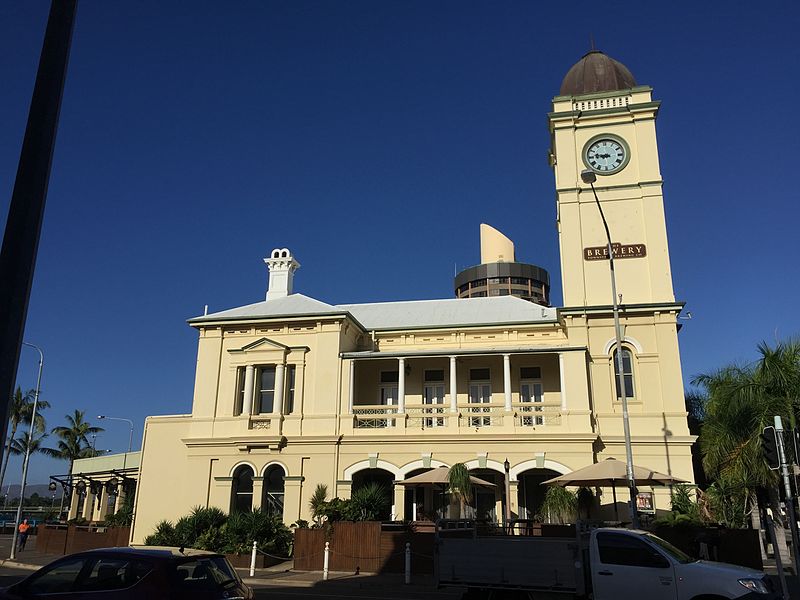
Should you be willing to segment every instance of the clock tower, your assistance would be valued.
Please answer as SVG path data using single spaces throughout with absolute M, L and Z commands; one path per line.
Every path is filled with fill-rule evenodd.
M 637 85 L 633 76 L 625 66 L 594 49 L 572 67 L 564 78 L 559 95 L 553 99 L 553 111 L 548 115 L 551 138 L 550 160 L 555 174 L 564 307 L 607 306 L 612 302 L 605 233 L 591 188 L 581 181 L 581 170 L 592 169 L 597 175 L 595 187 L 609 226 L 614 249 L 618 293 L 623 305 L 674 303 L 655 124 L 660 102 L 652 100 L 652 87 Z

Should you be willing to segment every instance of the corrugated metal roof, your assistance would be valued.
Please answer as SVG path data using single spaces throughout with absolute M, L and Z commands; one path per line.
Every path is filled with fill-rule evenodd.
M 285 297 L 266 300 L 256 303 L 189 319 L 189 323 L 218 320 L 230 320 L 242 318 L 248 319 L 261 317 L 265 318 L 286 317 L 312 315 L 341 314 L 342 310 L 336 307 L 301 294 L 293 294 Z
M 431 328 L 496 324 L 552 322 L 557 320 L 557 309 L 544 307 L 512 296 L 482 298 L 405 301 L 356 304 L 331 305 L 300 294 L 294 294 L 283 298 L 274 299 L 190 319 L 189 323 L 198 323 L 206 321 L 311 316 L 321 316 L 348 313 L 366 329 L 371 330 Z
M 451 299 L 340 305 L 338 307 L 349 312 L 368 329 L 397 329 L 428 328 L 505 323 L 536 322 L 556 321 L 557 317 L 556 309 L 543 307 L 513 296 L 499 296 L 501 297 Z

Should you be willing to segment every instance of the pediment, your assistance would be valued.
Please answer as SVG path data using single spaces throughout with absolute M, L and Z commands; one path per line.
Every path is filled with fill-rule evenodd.
M 256 350 L 275 350 L 286 351 L 290 350 L 290 347 L 265 337 L 263 337 L 238 349 L 230 349 L 229 352 L 234 353 L 244 353 Z

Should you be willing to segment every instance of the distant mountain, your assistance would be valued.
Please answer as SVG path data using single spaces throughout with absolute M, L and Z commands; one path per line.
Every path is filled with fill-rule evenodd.
M 20 495 L 20 484 L 12 484 L 10 485 L 4 485 L 0 495 L 0 506 L 15 499 L 18 499 Z M 44 497 L 48 498 L 52 497 L 52 493 L 48 488 L 48 484 L 34 484 L 27 485 L 25 493 L 26 497 L 30 498 L 32 494 L 37 493 L 40 497 Z M 56 500 L 60 499 L 61 495 L 61 485 L 55 490 L 56 496 Z M 5 497 L 8 492 L 8 498 Z

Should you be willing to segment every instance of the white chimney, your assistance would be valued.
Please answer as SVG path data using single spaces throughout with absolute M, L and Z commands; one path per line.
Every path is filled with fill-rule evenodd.
M 266 300 L 268 300 L 285 297 L 293 293 L 293 281 L 294 271 L 301 266 L 292 256 L 290 251 L 286 248 L 275 249 L 271 252 L 270 257 L 263 259 L 269 269 L 269 278 L 268 289 L 266 295 Z

